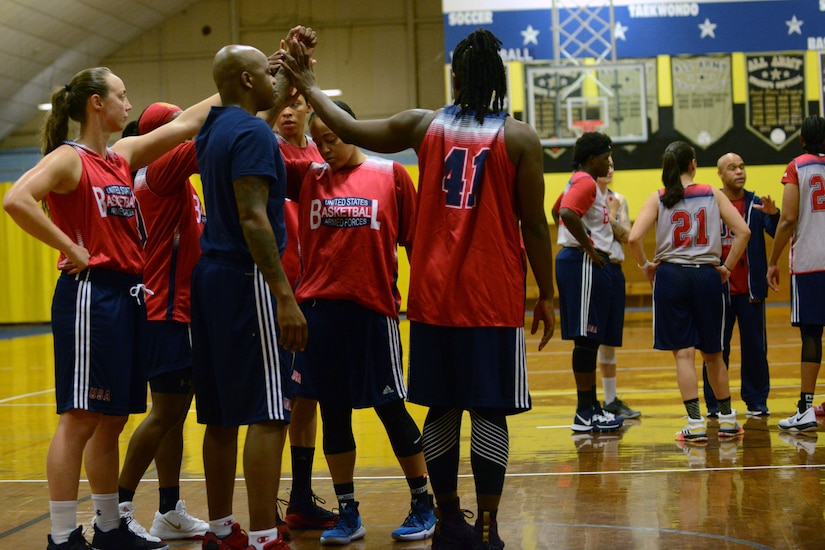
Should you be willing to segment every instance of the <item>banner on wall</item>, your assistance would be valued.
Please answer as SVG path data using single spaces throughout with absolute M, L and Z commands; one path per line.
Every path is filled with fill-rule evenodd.
M 671 59 L 672 73 L 674 128 L 699 147 L 704 149 L 716 142 L 727 132 L 733 128 L 733 106 L 730 56 L 719 56 L 675 57 Z
M 747 77 L 746 128 L 779 151 L 797 136 L 807 112 L 807 105 L 805 100 L 804 69 L 804 53 L 788 53 L 774 54 L 755 54 L 746 56 Z
M 587 22 L 596 19 L 610 22 L 615 40 L 616 58 L 641 58 L 661 55 L 708 54 L 715 52 L 743 52 L 825 50 L 825 0 L 710 0 L 686 1 L 648 0 L 612 0 L 612 17 L 606 0 L 507 0 L 442 0 L 446 58 L 450 62 L 452 52 L 459 41 L 476 28 L 486 28 L 502 40 L 501 54 L 507 61 L 554 60 L 553 18 L 552 4 L 559 6 L 559 21 L 562 26 L 566 21 L 578 27 L 574 40 L 583 43 L 597 39 L 588 29 Z M 594 6 L 596 13 L 582 14 L 580 6 Z

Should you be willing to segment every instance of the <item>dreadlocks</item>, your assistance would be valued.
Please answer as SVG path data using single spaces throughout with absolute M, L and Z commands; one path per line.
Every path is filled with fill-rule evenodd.
M 804 142 L 803 147 L 804 151 L 811 154 L 825 154 L 825 118 L 817 115 L 812 115 L 804 118 L 801 129 L 801 135 Z
M 494 34 L 484 29 L 478 29 L 470 34 L 458 44 L 453 54 L 452 69 L 460 85 L 454 104 L 461 107 L 461 113 L 474 110 L 476 119 L 482 124 L 484 114 L 490 111 L 498 112 L 503 110 L 504 99 L 507 93 L 506 73 L 499 52 L 502 43 Z

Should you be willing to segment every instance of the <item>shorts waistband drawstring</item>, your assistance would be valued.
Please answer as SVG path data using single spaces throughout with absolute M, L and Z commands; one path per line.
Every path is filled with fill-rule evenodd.
M 142 283 L 138 283 L 140 284 L 135 285 L 130 288 L 130 295 L 135 298 L 138 304 L 141 304 L 141 294 L 143 295 L 144 303 L 146 299 L 146 295 L 152 296 L 152 295 L 156 294 Z

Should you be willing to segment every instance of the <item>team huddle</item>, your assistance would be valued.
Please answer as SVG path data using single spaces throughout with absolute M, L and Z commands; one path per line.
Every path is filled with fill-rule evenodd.
M 458 44 L 451 63 L 455 103 L 435 111 L 413 109 L 382 120 L 359 121 L 347 104 L 329 99 L 318 87 L 311 66 L 318 38 L 311 28 L 297 26 L 270 57 L 249 46 L 227 45 L 214 56 L 213 75 L 218 93 L 185 110 L 167 103 L 153 103 L 128 127 L 130 105 L 122 80 L 102 66 L 82 71 L 54 93 L 39 163 L 19 179 L 4 197 L 4 207 L 24 230 L 60 252 L 53 315 L 58 426 L 47 456 L 51 525 L 47 550 L 165 550 L 169 539 L 201 537 L 204 550 L 284 550 L 293 530 L 319 530 L 322 545 L 344 545 L 366 536 L 354 482 L 356 449 L 352 409 L 373 408 L 383 425 L 410 490 L 410 508 L 391 538 L 404 541 L 432 539 L 432 549 L 503 549 L 497 519 L 509 454 L 508 416 L 529 410 L 524 327 L 528 261 L 539 290 L 530 325 L 543 350 L 555 332 L 552 242 L 544 207 L 543 151 L 536 131 L 505 112 L 506 76 L 496 36 L 479 29 Z M 612 431 L 639 414 L 616 397 L 615 347 L 621 346 L 624 317 L 624 241 L 653 285 L 656 348 L 672 350 L 689 422 L 676 438 L 686 446 L 708 440 L 693 361 L 698 348 L 707 366 L 706 403 L 719 420 L 719 437 L 741 437 L 727 376 L 732 307 L 740 326 L 764 326 L 764 296 L 778 285 L 777 259 L 792 236 L 792 319 L 803 335 L 802 393 L 797 414 L 779 423 L 782 430 L 815 431 L 813 398 L 819 366 L 824 305 L 817 294 L 825 257 L 815 258 L 817 196 L 807 182 L 825 182 L 825 119 L 809 116 L 801 129 L 806 153 L 788 165 L 781 215 L 771 200 L 744 190 L 744 164 L 736 154 L 719 159 L 720 178 L 730 164 L 735 197 L 692 180 L 697 165 L 692 147 L 677 141 L 664 152 L 663 189 L 649 196 L 631 229 L 624 200 L 607 189 L 613 166 L 611 138 L 597 132 L 583 134 L 575 145 L 573 175 L 552 213 L 561 221 L 556 266 L 562 338 L 575 341 L 572 362 L 578 399 L 573 432 Z M 179 488 L 184 419 L 194 396 L 203 434 L 208 522 L 188 515 Z M 466 410 L 472 424 L 470 453 L 476 492 L 475 522 L 468 524 L 458 491 L 461 423 Z M 159 474 L 159 506 L 149 530 L 133 519 L 135 490 L 153 459 Z M 321 416 L 323 449 L 337 500 L 337 513 L 326 509 L 311 487 L 318 410 Z M 399 244 L 410 258 L 408 374 L 404 383 L 397 286 Z M 249 514 L 248 532 L 234 517 L 233 500 L 239 427 L 247 426 L 243 455 Z M 768 379 L 764 350 L 752 360 L 765 363 L 742 386 L 749 414 L 767 415 Z M 84 460 L 95 511 L 90 545 L 76 519 L 80 468 Z M 153 407 L 130 440 L 123 468 L 119 469 L 118 440 L 129 414 L 145 412 L 147 380 Z M 399 163 L 366 154 L 361 148 L 385 154 L 413 148 L 420 159 L 418 189 Z M 294 479 L 285 511 L 278 506 L 281 457 L 288 434 Z M 657 251 L 650 262 L 642 246 L 644 234 L 655 226 Z M 428 408 L 421 430 L 409 415 L 406 400 Z M 603 370 L 605 406 L 596 396 L 596 366 Z M 187 178 L 196 172 L 202 177 L 204 205 Z M 79 138 L 69 140 L 68 119 L 80 122 Z M 776 237 L 768 262 L 762 230 Z M 761 285 L 748 285 L 748 277 L 762 269 Z

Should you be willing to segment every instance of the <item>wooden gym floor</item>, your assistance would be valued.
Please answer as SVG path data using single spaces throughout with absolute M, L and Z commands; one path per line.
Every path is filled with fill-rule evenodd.
M 739 394 L 739 339 L 734 335 L 731 374 L 734 402 L 746 431 L 741 441 L 720 443 L 710 422 L 710 440 L 706 448 L 679 449 L 672 436 L 685 424 L 685 413 L 677 390 L 672 354 L 653 350 L 650 311 L 628 312 L 624 347 L 617 352 L 619 396 L 644 415 L 628 422 L 620 433 L 595 436 L 573 434 L 570 429 L 576 402 L 570 359 L 573 344 L 561 341 L 558 332 L 544 352 L 536 352 L 538 339 L 528 337 L 528 362 L 534 410 L 510 419 L 511 453 L 502 509 L 499 514 L 500 533 L 508 549 L 781 549 L 825 549 L 825 449 L 816 437 L 780 435 L 776 423 L 793 412 L 799 393 L 799 335 L 789 324 L 787 305 L 768 307 L 769 356 L 773 386 L 768 404 L 773 414 L 766 419 L 746 418 Z M 45 456 L 55 425 L 51 338 L 46 326 L 30 331 L 0 330 L 0 380 L 0 499 L 3 523 L 0 527 L 0 548 L 43 549 L 49 529 Z M 377 417 L 369 410 L 355 413 L 358 459 L 355 489 L 368 535 L 350 547 L 360 549 L 429 549 L 430 542 L 394 544 L 389 533 L 403 521 L 408 510 L 408 490 Z M 191 414 L 185 429 L 186 444 L 181 484 L 189 512 L 207 519 L 201 452 L 202 429 Z M 157 473 L 150 468 L 136 495 L 137 519 L 148 528 L 157 505 Z M 460 490 L 464 507 L 475 510 L 466 436 L 463 440 Z M 331 505 L 335 501 L 319 442 L 313 489 Z M 239 470 L 235 501 L 236 516 L 244 527 L 248 524 L 244 481 Z M 318 532 L 295 532 L 291 547 L 298 549 L 319 548 Z M 88 484 L 82 482 L 78 520 L 87 526 L 91 515 Z M 291 473 L 287 450 L 280 495 L 287 499 Z M 122 436 L 122 449 L 142 417 L 131 418 Z M 174 541 L 170 548 L 193 550 L 201 547 L 196 541 Z M 423 422 L 424 409 L 409 405 L 418 423 Z M 406 339 L 409 325 L 402 322 L 402 333 Z M 469 419 L 465 416 L 465 433 L 469 433 Z

